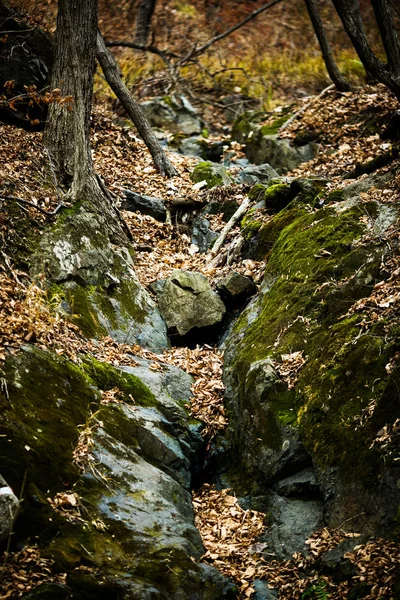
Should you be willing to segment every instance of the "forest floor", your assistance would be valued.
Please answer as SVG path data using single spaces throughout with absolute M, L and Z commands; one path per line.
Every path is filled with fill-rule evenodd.
M 15 354 L 22 344 L 33 343 L 42 348 L 49 348 L 78 362 L 87 352 L 116 365 L 129 363 L 134 355 L 150 358 L 156 371 L 164 363 L 176 364 L 194 377 L 191 409 L 194 416 L 204 422 L 204 434 L 209 442 L 227 423 L 223 407 L 222 354 L 218 349 L 207 346 L 194 348 L 172 348 L 160 356 L 136 346 L 126 346 L 105 338 L 96 345 L 82 337 L 77 328 L 66 320 L 57 309 L 57 298 L 46 297 L 45 282 L 32 282 L 17 257 L 24 237 L 33 229 L 43 231 L 56 218 L 43 213 L 55 208 L 58 203 L 40 133 L 29 133 L 4 124 L 0 129 L 2 160 L 0 167 L 0 195 L 23 199 L 0 199 L 0 361 L 10 352 Z M 392 585 L 400 565 L 399 546 L 379 538 L 358 547 L 347 557 L 356 567 L 356 574 L 351 582 L 337 582 L 320 572 L 319 557 L 344 539 L 359 534 L 324 528 L 307 541 L 308 553 L 294 555 L 290 561 L 277 561 L 257 539 L 265 528 L 263 514 L 241 508 L 233 492 L 206 485 L 192 493 L 197 523 L 206 551 L 203 559 L 237 582 L 240 598 L 250 598 L 254 592 L 252 581 L 265 578 L 271 587 L 279 590 L 279 598 L 345 598 L 350 588 L 363 581 L 371 587 L 367 598 L 390 598 Z M 302 165 L 289 175 L 301 176 L 318 175 L 329 179 L 329 191 L 349 184 L 341 178 L 359 163 L 364 163 L 391 148 L 391 144 L 381 139 L 380 130 L 399 105 L 383 86 L 369 86 L 355 92 L 340 94 L 335 92 L 297 102 L 299 116 L 283 133 L 290 138 L 302 131 L 322 131 L 321 150 L 316 159 Z M 180 175 L 168 181 L 155 172 L 149 153 L 130 127 L 117 125 L 113 116 L 104 109 L 98 109 L 93 116 L 92 144 L 96 169 L 112 192 L 119 197 L 123 188 L 172 201 L 181 197 L 202 201 L 216 193 L 242 200 L 245 194 L 239 185 L 202 193 L 194 188 L 189 176 L 197 159 L 169 153 Z M 176 268 L 203 272 L 214 283 L 225 274 L 227 267 L 210 267 L 210 257 L 193 251 L 187 224 L 178 221 L 168 225 L 138 213 L 123 212 L 124 217 L 132 233 L 136 256 L 136 273 L 146 289 L 152 281 L 169 275 Z M 0 599 L 17 598 L 44 581 L 62 581 L 62 574 L 54 574 L 51 561 L 41 557 L 38 549 L 32 546 L 15 553 L 5 554 L 0 572 Z M 363 303 L 370 307 L 371 318 L 379 318 L 399 308 L 400 298 L 398 281 L 400 262 L 394 259 L 389 276 Z M 365 202 L 375 198 L 397 206 L 400 202 L 400 175 L 391 180 L 385 190 L 372 189 L 365 193 Z M 264 264 L 249 260 L 238 260 L 234 269 L 253 278 L 257 285 L 261 281 Z M 212 228 L 218 231 L 224 226 L 219 215 L 212 217 Z M 389 168 L 397 166 L 400 174 L 400 161 L 394 161 Z M 242 150 L 235 145 L 234 149 L 240 157 Z M 392 234 L 399 241 L 398 227 Z M 272 119 L 279 115 L 279 109 L 270 115 Z M 227 241 L 237 235 L 234 229 Z

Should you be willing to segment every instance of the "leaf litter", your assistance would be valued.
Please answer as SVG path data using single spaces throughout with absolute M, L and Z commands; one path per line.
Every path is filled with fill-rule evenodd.
M 263 579 L 285 599 L 298 599 L 303 594 L 323 588 L 330 599 L 344 598 L 357 582 L 368 585 L 367 599 L 389 597 L 400 565 L 399 546 L 384 539 L 373 539 L 345 556 L 355 569 L 349 581 L 339 582 L 320 572 L 321 555 L 357 533 L 325 528 L 307 540 L 308 551 L 296 554 L 288 561 L 277 561 L 258 538 L 266 529 L 264 514 L 242 508 L 233 492 L 206 486 L 193 494 L 196 523 L 202 535 L 206 552 L 202 560 L 213 564 L 237 583 L 240 598 L 250 598 L 254 593 L 253 580 Z M 16 224 L 8 209 L 11 204 L 36 230 L 44 230 L 49 220 L 31 206 L 0 200 L 0 233 L 2 244 L 0 268 L 0 361 L 26 344 L 34 344 L 79 363 L 87 353 L 115 365 L 136 364 L 135 357 L 147 358 L 156 371 L 168 364 L 179 366 L 194 377 L 190 408 L 194 417 L 204 422 L 203 432 L 208 442 L 228 424 L 223 405 L 222 356 L 218 350 L 206 346 L 193 349 L 174 348 L 160 355 L 136 346 L 119 344 L 109 338 L 92 342 L 83 337 L 76 326 L 66 320 L 58 308 L 57 298 L 50 302 L 40 282 L 31 282 L 24 268 L 15 264 L 13 250 L 18 241 Z M 284 131 L 283 136 L 293 138 L 306 128 L 320 131 L 324 148 L 315 159 L 298 167 L 291 175 L 304 176 L 315 174 L 329 177 L 328 192 L 345 186 L 340 176 L 355 166 L 388 149 L 375 134 L 367 135 L 357 114 L 375 111 L 381 122 L 397 107 L 392 97 L 382 86 L 369 87 L 357 93 L 335 94 L 315 99 L 307 110 Z M 171 154 L 170 158 L 181 174 L 168 183 L 155 173 L 150 156 L 130 128 L 116 125 L 105 111 L 97 110 L 93 118 L 94 165 L 117 198 L 127 189 L 164 198 L 169 206 L 184 196 L 203 203 L 205 193 L 195 188 L 188 177 L 196 159 Z M 192 250 L 186 224 L 177 218 L 172 225 L 162 224 L 147 216 L 124 212 L 124 216 L 134 236 L 137 256 L 136 267 L 139 278 L 146 286 L 157 278 L 166 277 L 176 268 L 200 271 L 215 282 L 231 268 L 226 264 L 211 266 L 204 255 Z M 8 126 L 1 126 L 0 134 L 6 160 L 0 167 L 0 189 L 2 193 L 24 198 L 47 210 L 54 209 L 58 202 L 55 190 L 51 192 L 51 174 L 39 134 L 29 134 Z M 354 304 L 348 314 L 359 314 L 362 333 L 378 320 L 389 331 L 398 318 L 399 300 L 398 279 L 400 264 L 396 250 L 400 241 L 396 223 L 385 235 L 384 240 L 392 248 L 392 256 L 386 263 L 385 279 L 374 287 L 371 293 Z M 28 545 L 23 551 L 7 555 L 0 574 L 2 585 L 1 599 L 18 598 L 44 581 L 65 582 L 65 575 L 54 572 L 52 561 L 42 558 L 37 547 Z M 66 490 L 49 499 L 50 506 L 69 520 L 85 520 L 79 499 L 72 490 Z M 281 377 L 291 386 L 295 385 L 297 374 L 307 358 L 299 351 L 282 356 L 275 366 Z M 398 421 L 384 426 L 373 443 L 384 456 L 392 456 L 400 433 Z M 91 426 L 83 424 L 74 456 L 79 469 L 90 468 Z M 399 184 L 395 178 L 383 192 L 373 188 L 360 197 L 366 203 L 374 198 L 391 205 L 399 203 Z M 239 254 L 233 267 L 260 283 L 265 264 L 242 259 Z M 119 389 L 103 392 L 102 404 L 122 402 Z M 223 224 L 220 215 L 211 217 L 213 230 L 221 231 Z M 399 359 L 399 354 L 387 366 L 388 373 L 394 369 Z M 227 238 L 227 244 L 239 233 L 236 226 Z M 7 395 L 6 382 L 1 382 L 2 393 Z M 372 229 L 369 234 L 374 239 L 379 237 Z M 241 190 L 230 190 L 232 197 Z M 101 530 L 102 523 L 91 524 Z M 32 170 L 39 176 L 32 179 Z

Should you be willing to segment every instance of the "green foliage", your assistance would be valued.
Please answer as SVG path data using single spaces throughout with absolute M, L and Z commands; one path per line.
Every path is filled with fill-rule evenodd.
M 300 600 L 329 600 L 329 594 L 326 589 L 327 585 L 323 579 L 319 579 L 316 583 L 309 585 L 303 593 Z

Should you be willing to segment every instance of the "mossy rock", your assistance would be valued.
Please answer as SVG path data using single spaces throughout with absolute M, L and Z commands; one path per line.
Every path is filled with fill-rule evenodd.
M 210 161 L 199 162 L 194 169 L 190 176 L 192 181 L 195 183 L 203 181 L 206 181 L 209 189 L 219 185 L 229 185 L 235 182 L 224 166 Z
M 379 430 L 400 415 L 391 392 L 400 383 L 398 371 L 387 374 L 385 367 L 396 352 L 395 332 L 388 338 L 381 324 L 373 327 L 368 334 L 360 335 L 360 324 L 365 317 L 360 312 L 346 317 L 347 310 L 360 298 L 364 297 L 382 277 L 381 263 L 386 247 L 378 242 L 358 242 L 365 230 L 360 218 L 366 211 L 377 221 L 383 208 L 373 202 L 336 209 L 332 207 L 310 212 L 306 206 L 292 203 L 259 230 L 257 237 L 264 236 L 265 250 L 269 255 L 263 287 L 264 292 L 259 301 L 239 318 L 226 344 L 225 361 L 225 380 L 227 388 L 227 410 L 230 418 L 229 438 L 238 467 L 246 482 L 252 475 L 258 483 L 265 477 L 274 477 L 261 457 L 264 453 L 276 451 L 280 444 L 298 435 L 322 476 L 320 485 L 333 485 L 337 493 L 328 515 L 332 524 L 364 510 L 366 516 L 361 520 L 370 531 L 387 528 L 400 500 L 398 490 L 387 498 L 379 486 L 380 479 L 388 478 L 395 489 L 394 477 L 390 460 L 385 463 L 372 443 Z M 282 389 L 272 403 L 271 394 L 250 400 L 248 375 L 258 361 L 273 359 L 279 363 L 283 355 L 301 351 L 307 360 L 298 375 L 298 381 L 291 393 L 290 429 L 276 428 L 286 410 L 288 390 Z M 373 418 L 364 421 L 361 416 L 373 400 L 376 404 Z M 269 430 L 273 426 L 276 432 L 273 436 Z

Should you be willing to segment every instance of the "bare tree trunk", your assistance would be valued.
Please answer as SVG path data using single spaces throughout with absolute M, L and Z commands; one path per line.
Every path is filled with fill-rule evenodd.
M 178 174 L 166 155 L 154 133 L 147 118 L 128 90 L 121 78 L 117 64 L 112 54 L 107 50 L 104 40 L 98 31 L 97 38 L 97 57 L 105 77 L 108 83 L 118 98 L 134 124 L 150 152 L 153 158 L 154 164 L 159 173 L 168 177 L 172 177 Z
M 93 166 L 90 147 L 90 120 L 92 104 L 93 78 L 94 74 L 97 30 L 97 0 L 59 0 L 58 5 L 57 28 L 55 39 L 55 53 L 51 85 L 52 89 L 59 89 L 62 97 L 72 96 L 72 107 L 62 103 L 52 102 L 49 107 L 49 114 L 45 130 L 44 141 L 54 166 L 58 184 L 68 200 L 84 202 L 87 210 L 103 215 L 106 229 L 115 239 L 126 240 L 121 228 L 121 224 L 116 211 L 101 188 Z
M 304 0 L 319 44 L 326 68 L 331 80 L 339 91 L 348 91 L 352 88 L 344 76 L 340 71 L 335 62 L 330 44 L 326 35 L 322 20 L 319 11 L 316 0 Z
M 140 0 L 136 22 L 135 38 L 134 39 L 135 43 L 142 45 L 146 45 L 148 40 L 150 29 L 151 21 L 155 8 L 156 4 L 156 0 Z
M 391 0 L 375 0 L 372 3 L 384 48 L 386 53 L 389 69 L 399 77 L 400 75 L 400 45 L 398 33 L 395 27 L 394 21 L 393 10 Z
M 393 67 L 391 63 L 395 58 L 396 50 L 396 41 L 397 35 L 390 34 L 390 42 L 387 40 L 383 41 L 385 48 L 388 47 L 388 52 L 393 47 L 393 55 L 388 56 L 388 65 L 384 64 L 373 52 L 368 42 L 361 17 L 360 8 L 358 0 L 332 0 L 333 3 L 347 33 L 361 61 L 366 69 L 379 81 L 387 86 L 396 96 L 400 101 L 400 77 L 398 73 L 399 68 Z M 392 12 L 388 4 L 388 0 L 373 0 L 373 5 L 377 16 L 381 13 L 384 15 L 385 25 L 378 16 L 378 24 L 382 35 L 390 27 L 394 28 L 394 24 Z
M 60 91 L 62 97 L 72 96 L 72 110 L 64 104 L 55 102 L 50 105 L 48 121 L 45 131 L 45 142 L 55 165 L 61 188 L 75 197 L 93 170 L 90 148 L 90 117 L 91 113 L 97 25 L 97 0 L 59 0 L 57 27 L 55 38 L 55 56 L 52 75 L 51 87 Z

